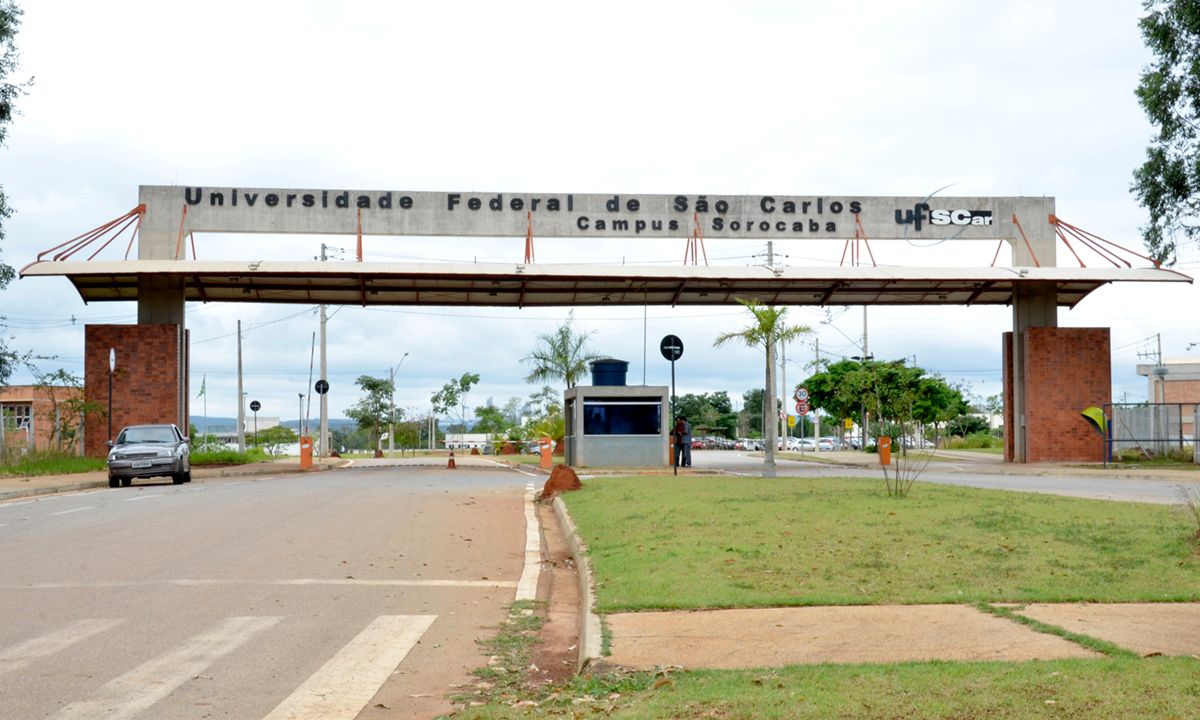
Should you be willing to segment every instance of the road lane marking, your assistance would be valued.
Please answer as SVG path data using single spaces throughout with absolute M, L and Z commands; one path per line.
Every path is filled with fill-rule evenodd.
M 21 670 L 36 660 L 47 657 L 89 638 L 123 623 L 124 619 L 85 619 L 77 621 L 55 631 L 8 648 L 0 650 L 0 674 Z
M 516 588 L 517 582 L 485 580 L 472 581 L 466 580 L 438 580 L 362 579 L 346 578 L 344 579 L 294 579 L 269 581 L 265 584 L 290 586 L 305 585 L 392 586 L 486 588 Z
M 517 586 L 515 601 L 532 600 L 536 598 L 536 594 L 541 563 L 540 542 L 540 529 L 533 503 L 535 486 L 531 481 L 526 487 L 523 504 L 526 523 L 526 538 L 523 571 Z
M 275 708 L 263 720 L 352 720 L 373 697 L 436 619 L 434 615 L 394 615 L 378 617 Z
M 513 581 L 491 580 L 381 579 L 366 579 L 344 578 L 340 579 L 299 578 L 295 579 L 261 580 L 197 579 L 181 579 L 138 581 L 114 581 L 43 583 L 12 585 L 0 584 L 0 590 L 41 590 L 144 587 L 161 586 L 248 586 L 252 585 L 271 586 L 340 586 L 383 587 L 474 588 L 517 588 L 517 583 Z
M 133 502 L 153 498 L 163 497 L 165 495 L 161 494 L 140 495 L 135 497 L 126 498 L 123 502 Z
M 48 514 L 51 516 L 59 516 L 79 512 L 94 509 L 96 508 L 93 506 L 86 506 L 67 510 L 55 512 Z
M 254 635 L 271 627 L 283 619 L 278 616 L 263 617 L 236 617 L 228 618 L 207 631 L 191 638 L 183 645 L 148 661 L 100 687 L 91 699 L 66 706 L 51 718 L 58 720 L 85 720 L 102 717 L 108 720 L 122 720 L 135 717 L 173 692 L 184 683 L 200 674 L 218 659 L 234 651 Z

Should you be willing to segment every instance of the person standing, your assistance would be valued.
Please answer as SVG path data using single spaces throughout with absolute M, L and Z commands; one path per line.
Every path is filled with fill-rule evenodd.
M 692 430 L 685 416 L 679 416 L 676 421 L 674 430 L 675 448 L 675 466 L 691 467 L 691 456 Z

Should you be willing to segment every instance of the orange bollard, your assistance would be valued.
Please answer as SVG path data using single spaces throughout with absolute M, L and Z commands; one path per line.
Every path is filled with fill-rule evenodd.
M 542 469 L 550 469 L 553 465 L 552 455 L 553 443 L 552 439 L 547 436 L 543 436 L 539 442 L 539 452 L 540 450 L 539 467 Z
M 313 465 L 313 445 L 311 436 L 302 436 L 300 439 L 300 468 L 311 468 Z
M 456 465 L 453 451 L 450 451 L 447 467 L 447 469 L 456 469 Z
M 880 464 L 886 466 L 891 464 L 891 438 L 887 436 L 881 436 L 878 441 L 878 451 L 880 458 Z

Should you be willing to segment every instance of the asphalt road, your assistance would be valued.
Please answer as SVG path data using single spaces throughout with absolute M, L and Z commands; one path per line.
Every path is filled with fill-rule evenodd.
M 1200 473 L 1185 478 L 1169 477 L 1150 471 L 1143 474 L 1128 471 L 1112 472 L 1057 466 L 1051 468 L 1006 464 L 998 458 L 973 458 L 946 454 L 943 458 L 929 463 L 919 474 L 919 481 L 980 488 L 1051 494 L 1116 501 L 1162 504 L 1181 504 L 1186 492 L 1200 492 Z M 865 467 L 834 465 L 816 461 L 777 459 L 777 474 L 816 477 L 867 477 L 883 479 L 879 466 Z M 762 453 L 719 451 L 693 451 L 693 468 L 759 475 L 763 465 Z
M 187 485 L 147 484 L 0 504 L 0 718 L 187 718 L 427 718 L 451 709 L 443 697 L 455 685 L 472 681 L 469 672 L 486 661 L 474 641 L 493 635 L 515 593 L 525 565 L 527 476 L 508 470 L 381 467 L 251 479 L 214 480 Z

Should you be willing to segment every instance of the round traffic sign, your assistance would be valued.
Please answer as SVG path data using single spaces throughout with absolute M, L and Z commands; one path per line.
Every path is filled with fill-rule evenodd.
M 320 379 L 315 383 L 314 388 L 317 393 L 322 395 L 327 393 L 329 389 L 329 384 L 327 380 L 323 379 Z
M 806 400 L 798 400 L 795 405 L 797 413 L 803 415 L 807 414 L 810 410 L 810 406 Z
M 809 395 L 807 389 L 801 386 L 797 386 L 795 390 L 794 397 L 798 401 L 804 401 L 808 399 Z
M 260 411 L 261 407 L 261 403 L 256 400 L 250 402 L 249 408 L 254 412 Z
M 660 351 L 664 358 L 672 362 L 679 359 L 682 356 L 684 347 L 680 338 L 672 334 L 668 334 L 661 339 L 660 346 Z

